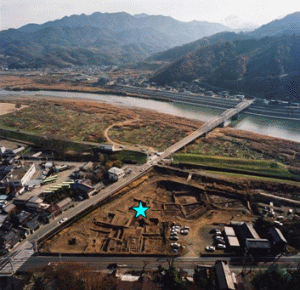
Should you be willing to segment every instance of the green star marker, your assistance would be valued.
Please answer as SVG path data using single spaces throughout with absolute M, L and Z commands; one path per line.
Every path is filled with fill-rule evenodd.
M 133 207 L 133 208 L 136 212 L 136 216 L 135 216 L 136 218 L 140 215 L 144 216 L 146 219 L 146 216 L 145 211 L 149 209 L 149 207 L 143 207 L 142 202 L 140 202 L 138 207 Z

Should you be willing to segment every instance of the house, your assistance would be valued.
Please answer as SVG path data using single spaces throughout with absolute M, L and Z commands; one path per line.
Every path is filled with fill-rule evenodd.
M 74 206 L 74 204 L 71 198 L 68 197 L 57 203 L 57 205 L 61 211 L 64 211 L 68 209 L 73 206 Z
M 287 245 L 287 241 L 280 230 L 281 229 L 279 229 L 275 227 L 271 227 L 268 232 L 269 236 L 269 240 L 271 244 L 273 250 L 274 250 L 277 252 L 282 252 L 286 246 Z
M 24 186 L 32 177 L 36 171 L 36 169 L 34 163 L 26 163 L 22 166 L 19 166 L 12 171 L 7 177 L 8 178 L 11 185 L 14 186 Z
M 220 290 L 236 290 L 234 277 L 232 274 L 226 261 L 221 261 L 219 260 L 215 262 L 215 269 L 217 281 Z
M 5 205 L 7 206 L 3 207 L 2 211 L 7 214 L 10 215 L 8 214 L 16 213 L 17 209 L 17 207 L 13 204 L 8 204 L 10 205 Z
M 28 210 L 39 211 L 41 208 L 42 203 L 43 205 L 43 200 L 37 196 L 33 196 L 31 197 L 27 200 L 26 204 L 25 204 L 28 209 Z
M 0 227 L 2 227 L 3 223 L 8 220 L 9 216 L 6 214 L 0 214 Z
M 3 246 L 8 249 L 10 249 L 14 247 L 20 240 L 21 242 L 21 238 L 18 231 L 15 229 L 10 230 L 12 231 L 6 232 L 0 232 L 0 235 L 3 237 L 4 241 Z
M 73 186 L 74 190 L 77 190 L 84 194 L 87 197 L 89 197 L 96 191 L 94 187 L 87 184 L 88 183 L 80 182 L 76 182 L 72 184 L 72 188 Z
M 23 210 L 18 214 L 16 216 L 19 224 L 23 226 L 31 219 L 32 215 L 32 214 Z
M 117 181 L 124 176 L 125 176 L 125 174 L 124 170 L 121 169 L 116 167 L 113 167 L 108 170 L 109 180 L 113 181 Z
M 62 213 L 60 212 L 62 212 L 57 204 L 53 203 L 51 203 L 49 207 L 45 210 L 53 216 L 55 217 L 56 216 L 60 214 Z
M 36 216 L 33 218 L 24 225 L 29 230 L 31 234 L 35 232 L 40 226 L 40 222 L 39 224 L 38 219 L 40 217 Z

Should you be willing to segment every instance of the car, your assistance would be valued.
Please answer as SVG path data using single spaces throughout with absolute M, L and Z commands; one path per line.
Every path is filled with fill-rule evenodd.
M 223 236 L 218 235 L 214 236 L 215 241 L 216 240 L 220 240 L 218 239 L 223 240 L 225 239 L 222 237 Z
M 226 249 L 226 245 L 222 244 L 217 244 L 216 247 L 216 249 Z
M 183 235 L 187 235 L 189 231 L 187 230 L 183 229 L 179 232 Z
M 204 249 L 206 250 L 204 251 L 211 252 L 215 251 L 215 247 L 213 246 L 208 246 Z
M 215 240 L 215 244 L 224 244 L 225 246 L 225 243 L 226 245 L 225 240 L 222 240 L 218 239 L 220 240 Z
M 57 224 L 61 224 L 68 220 L 68 218 L 66 217 L 64 218 L 63 218 L 57 222 L 59 223 Z
M 209 233 L 213 234 L 217 234 L 217 232 L 220 233 L 221 231 L 219 229 L 215 228 L 209 231 L 211 232 Z
M 171 247 L 176 248 L 180 248 L 180 244 L 176 242 L 175 243 L 171 243 Z
M 168 238 L 171 240 L 176 240 L 177 241 L 178 240 L 178 236 L 176 235 L 177 236 L 173 235 L 172 235 Z
M 144 168 L 142 168 L 141 167 L 140 172 L 143 172 L 144 170 Z
M 107 268 L 108 269 L 115 269 L 119 266 L 115 263 L 112 263 L 108 265 Z

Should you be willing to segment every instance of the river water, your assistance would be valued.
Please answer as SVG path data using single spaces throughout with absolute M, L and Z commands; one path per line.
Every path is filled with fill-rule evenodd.
M 49 96 L 67 98 L 77 98 L 95 100 L 119 106 L 136 107 L 154 110 L 159 112 L 197 120 L 206 121 L 221 114 L 221 110 L 196 106 L 177 103 L 166 102 L 140 98 L 101 94 L 66 92 L 42 91 L 24 91 L 18 92 L 0 91 L 0 98 L 16 95 L 33 96 Z M 229 126 L 235 128 L 249 131 L 261 134 L 290 140 L 300 142 L 300 121 L 289 120 L 243 114 L 239 116 L 237 121 L 232 122 Z

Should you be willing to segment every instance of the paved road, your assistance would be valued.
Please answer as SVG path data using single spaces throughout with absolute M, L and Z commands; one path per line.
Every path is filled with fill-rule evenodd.
M 83 256 L 72 256 L 65 255 L 61 256 L 34 256 L 28 259 L 28 260 L 20 269 L 20 271 L 24 270 L 24 271 L 36 269 L 48 265 L 49 263 L 72 262 L 87 264 L 98 269 L 106 269 L 109 264 L 116 263 L 126 268 L 141 269 L 146 261 L 148 263 L 147 268 L 156 269 L 159 265 L 168 266 L 168 262 L 167 258 L 147 257 L 108 257 L 98 256 L 92 257 L 81 255 Z M 185 269 L 193 269 L 197 265 L 213 265 L 217 259 L 229 261 L 231 265 L 239 267 L 243 264 L 243 257 L 223 257 L 180 257 L 174 258 L 174 262 L 177 267 L 181 267 Z M 267 266 L 274 261 L 277 263 L 285 263 L 285 265 L 297 266 L 300 260 L 300 256 L 294 256 L 290 257 L 281 257 L 278 259 L 271 257 L 262 262 L 261 258 L 255 262 L 260 262 L 260 267 Z
M 140 94 L 155 98 L 155 99 L 188 104 L 214 108 L 219 109 L 225 109 L 232 108 L 240 102 L 237 100 L 225 99 L 205 96 L 198 94 L 194 94 L 182 93 L 166 91 L 155 90 L 143 88 L 117 85 L 118 86 L 113 86 L 113 89 L 125 93 Z M 300 120 L 300 107 L 294 106 L 276 106 L 268 105 L 261 103 L 259 103 L 259 99 L 243 112 L 246 114 L 266 116 L 276 118 L 282 118 L 286 119 L 291 118 Z
M 117 182 L 100 191 L 97 195 L 91 197 L 91 198 L 79 203 L 75 207 L 68 210 L 60 215 L 59 220 L 67 217 L 67 221 L 60 225 L 57 220 L 53 220 L 48 224 L 43 226 L 35 233 L 28 238 L 27 241 L 34 244 L 38 241 L 40 241 L 51 233 L 53 234 L 60 231 L 64 227 L 73 222 L 75 218 L 85 213 L 89 210 L 95 209 L 99 203 L 140 177 L 147 171 L 151 169 L 154 164 L 169 156 L 199 137 L 217 127 L 252 104 L 253 101 L 245 101 L 238 104 L 233 108 L 229 109 L 223 113 L 219 118 L 215 118 L 202 125 L 199 129 L 170 147 L 158 156 L 152 157 L 151 161 L 148 162 L 140 167 L 139 171 L 134 171 Z M 18 251 L 17 247 L 14 252 Z

